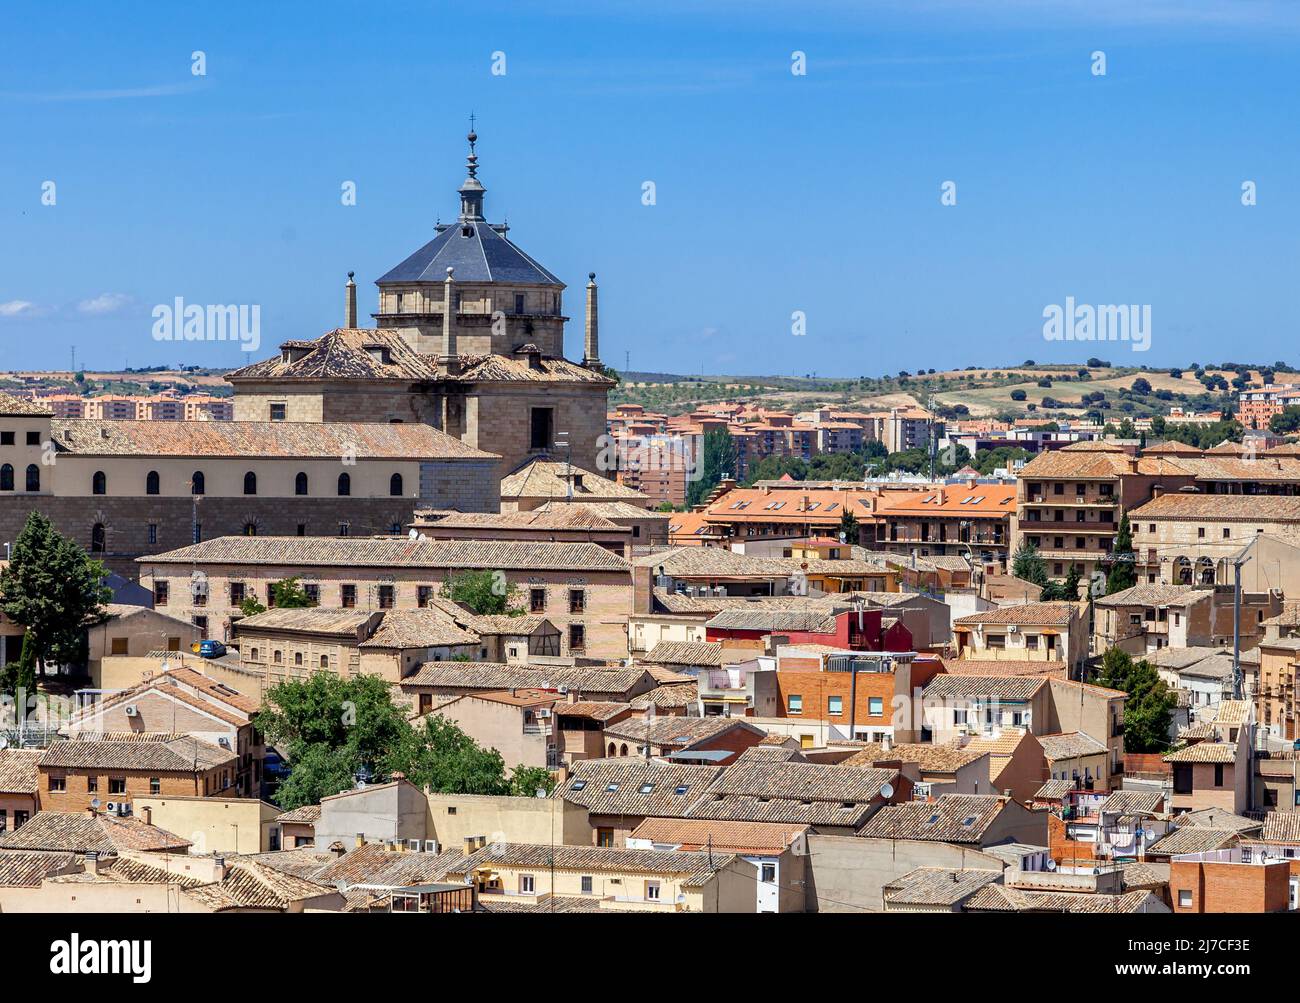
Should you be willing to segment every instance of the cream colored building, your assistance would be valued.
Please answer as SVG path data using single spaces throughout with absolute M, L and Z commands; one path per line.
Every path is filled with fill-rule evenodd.
M 281 813 L 279 808 L 257 798 L 166 796 L 138 796 L 133 799 L 133 811 L 146 822 L 181 836 L 191 842 L 191 854 L 227 853 L 248 854 L 280 849 L 280 831 L 277 820 Z
M 996 608 L 956 619 L 953 624 L 959 660 L 1037 662 L 1063 664 L 1074 674 L 1088 655 L 1088 632 L 1082 604 L 1067 602 L 1036 602 Z

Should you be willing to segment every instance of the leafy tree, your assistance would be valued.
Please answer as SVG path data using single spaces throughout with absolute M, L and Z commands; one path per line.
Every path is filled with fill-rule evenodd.
M 549 795 L 555 787 L 555 777 L 550 771 L 543 767 L 518 765 L 511 773 L 509 778 L 510 792 L 513 796 L 528 797 L 535 797 L 538 790 L 543 790 Z
M 1081 579 L 1081 570 L 1077 564 L 1072 562 L 1068 573 L 1062 588 L 1062 598 L 1069 601 L 1077 601 L 1079 594 L 1079 587 Z
M 86 627 L 102 618 L 105 604 L 111 599 L 111 590 L 102 584 L 106 571 L 102 562 L 92 559 L 77 545 L 56 531 L 50 521 L 38 511 L 32 511 L 12 550 L 10 564 L 0 575 L 0 612 L 27 629 L 26 644 L 32 645 L 34 658 L 43 673 L 48 662 L 62 663 L 74 660 L 84 649 Z
M 1283 411 L 1271 417 L 1269 427 L 1274 434 L 1283 434 L 1292 433 L 1300 430 L 1300 406 L 1291 405 L 1284 408 Z
M 1041 586 L 1046 586 L 1048 582 L 1046 564 L 1035 546 L 1025 539 L 1013 555 L 1012 572 L 1014 576 Z
M 688 489 L 688 504 L 693 507 L 702 503 L 724 475 L 734 475 L 736 470 L 736 455 L 735 446 L 730 433 L 723 429 L 716 429 L 705 433 L 700 464 L 700 476 L 690 482 Z
M 299 577 L 292 577 L 272 584 L 271 588 L 274 605 L 278 608 L 309 608 L 318 605 L 301 586 Z
M 1107 579 L 1107 595 L 1113 594 L 1133 587 L 1137 584 L 1135 563 L 1136 555 L 1132 545 L 1131 526 L 1126 512 L 1121 518 Z
M 519 588 L 512 583 L 507 583 L 502 573 L 488 570 L 466 570 L 451 576 L 444 585 L 442 591 L 443 596 L 464 606 L 479 615 L 505 614 L 513 616 L 522 615 L 523 609 L 519 599 Z
M 241 612 L 245 617 L 249 617 L 257 615 L 266 611 L 267 607 L 260 603 L 254 595 L 246 595 L 245 599 L 241 602 L 240 607 Z
M 0 692 L 16 700 L 21 692 L 25 699 L 35 696 L 37 684 L 35 657 L 34 653 L 35 647 L 29 640 L 30 634 L 24 634 L 19 658 L 0 668 Z M 19 708 L 19 714 L 24 717 L 26 708 Z
M 1155 752 L 1167 748 L 1172 710 L 1176 704 L 1176 696 L 1159 677 L 1157 670 L 1146 660 L 1135 661 L 1126 653 L 1114 646 L 1105 653 L 1097 682 L 1101 685 L 1128 693 L 1124 711 L 1124 738 L 1125 750 L 1131 752 Z
M 291 764 L 291 775 L 276 794 L 280 805 L 289 808 L 311 803 L 351 786 L 353 775 L 363 767 L 384 775 L 406 766 L 411 747 L 408 736 L 411 730 L 402 710 L 393 704 L 389 686 L 381 677 L 364 674 L 346 679 L 329 672 L 317 672 L 305 679 L 288 679 L 268 690 L 257 720 L 259 729 Z
M 1010 399 L 1014 401 L 1024 401 L 1027 397 L 1026 391 L 1022 389 L 1013 389 L 1010 393 Z
M 426 716 L 410 730 L 405 742 L 403 756 L 407 777 L 418 785 L 428 785 L 433 791 L 443 793 L 501 795 L 510 793 L 510 784 L 506 778 L 503 758 L 496 749 L 484 750 L 454 724 L 436 714 Z
M 847 544 L 856 545 L 859 539 L 859 524 L 853 512 L 846 508 L 842 514 L 838 532 Z
M 1147 379 L 1139 377 L 1133 381 L 1130 388 L 1133 393 L 1144 396 L 1149 395 L 1152 390 L 1150 382 Z

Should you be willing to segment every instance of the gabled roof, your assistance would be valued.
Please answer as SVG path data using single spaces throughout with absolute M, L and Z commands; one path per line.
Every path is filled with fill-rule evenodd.
M 1082 732 L 1071 732 L 1037 736 L 1045 757 L 1050 761 L 1057 761 L 1085 756 L 1105 754 L 1107 750 L 1105 745 Z
M 1141 584 L 1094 600 L 1096 605 L 1106 607 L 1141 606 L 1159 607 L 1164 606 L 1185 606 L 1213 596 L 1214 588 L 1200 588 L 1189 585 Z
M 1024 625 L 1068 625 L 1079 613 L 1078 604 L 1067 602 L 1050 601 L 1046 602 L 1035 602 L 999 607 L 959 618 L 954 621 L 954 625 L 1005 625 L 1009 624 Z
M 594 846 L 492 843 L 480 849 L 449 869 L 448 875 L 468 875 L 483 867 L 506 866 L 548 868 L 589 872 L 646 873 L 684 878 L 682 887 L 697 887 L 706 883 L 719 871 L 729 866 L 736 858 L 734 854 L 701 852 L 648 850 Z
M 188 735 L 149 733 L 126 735 L 105 733 L 103 737 L 75 737 L 54 742 L 41 758 L 40 767 L 62 769 L 118 769 L 192 774 L 235 762 L 238 758 L 232 751 Z
M 0 391 L 0 417 L 47 417 L 53 414 L 51 410 L 38 402 Z
M 35 795 L 38 788 L 38 764 L 45 750 L 36 749 L 0 748 L 0 794 L 22 794 Z
M 722 644 L 718 642 L 687 642 L 661 641 L 646 653 L 643 660 L 648 663 L 663 665 L 678 665 L 718 667 L 723 664 Z
M 1203 826 L 1180 826 L 1148 847 L 1147 854 L 1171 855 L 1198 853 L 1235 846 L 1240 842 L 1240 832 L 1228 829 L 1220 829 Z
M 104 854 L 115 854 L 125 850 L 186 852 L 191 843 L 178 836 L 133 816 L 120 817 L 97 814 L 47 811 L 41 810 L 34 815 L 24 825 L 0 838 L 0 849 L 24 849 L 83 853 L 94 851 Z
M 727 821 L 696 819 L 672 819 L 646 818 L 628 837 L 642 839 L 688 851 L 711 849 L 724 853 L 776 855 L 783 851 L 796 839 L 810 830 L 807 825 L 741 821 Z
M 591 500 L 625 500 L 649 506 L 650 498 L 638 491 L 584 468 L 560 460 L 538 457 L 524 462 L 500 481 L 500 495 L 502 499 L 533 498 L 547 498 L 557 501 L 564 501 L 571 496 L 574 501 Z
M 879 811 L 857 834 L 862 837 L 921 840 L 960 843 L 977 843 L 1009 803 L 1007 798 L 989 795 L 967 795 L 945 794 L 933 802 L 916 802 L 887 806 Z
M 1300 843 L 1300 812 L 1292 811 L 1269 811 L 1265 817 L 1263 828 L 1260 838 L 1266 842 L 1277 842 L 1295 844 Z
M 1002 870 L 982 869 L 955 870 L 935 867 L 922 867 L 906 873 L 883 886 L 882 892 L 885 902 L 892 905 L 951 906 L 960 903 L 985 886 L 1002 880 Z

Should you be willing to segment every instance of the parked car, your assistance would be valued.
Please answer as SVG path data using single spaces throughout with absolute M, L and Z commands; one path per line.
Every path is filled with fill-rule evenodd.
M 220 641 L 213 639 L 207 639 L 200 642 L 198 650 L 200 657 L 212 659 L 224 656 L 227 652 L 226 646 Z

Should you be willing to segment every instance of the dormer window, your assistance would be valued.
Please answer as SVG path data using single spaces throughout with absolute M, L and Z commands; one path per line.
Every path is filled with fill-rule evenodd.
M 391 355 L 388 347 L 379 345 L 370 345 L 365 347 L 365 350 L 372 360 L 378 363 L 386 365 L 391 364 Z
M 461 226 L 461 234 L 462 238 L 469 238 L 473 236 L 473 228 L 468 225 Z

